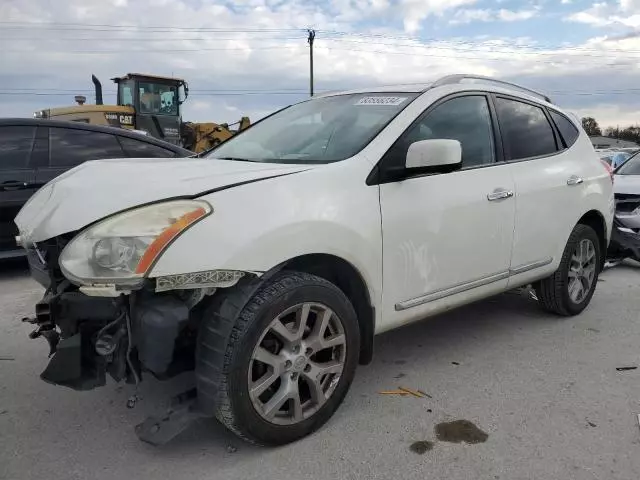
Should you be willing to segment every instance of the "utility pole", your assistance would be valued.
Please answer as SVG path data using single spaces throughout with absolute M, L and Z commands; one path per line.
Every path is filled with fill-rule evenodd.
M 313 45 L 316 33 L 315 30 L 309 29 L 308 32 L 308 42 L 310 50 L 310 96 L 313 96 L 314 92 L 314 75 L 313 52 Z

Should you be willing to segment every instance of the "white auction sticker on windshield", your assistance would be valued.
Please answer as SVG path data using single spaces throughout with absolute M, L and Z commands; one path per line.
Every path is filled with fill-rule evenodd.
M 407 99 L 407 97 L 389 96 L 375 96 L 373 97 L 364 97 L 358 100 L 354 105 L 367 105 L 398 106 Z

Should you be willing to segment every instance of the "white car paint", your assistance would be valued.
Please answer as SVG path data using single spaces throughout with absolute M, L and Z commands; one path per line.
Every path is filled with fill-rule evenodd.
M 218 269 L 265 272 L 285 261 L 306 254 L 324 253 L 338 256 L 355 267 L 366 283 L 376 315 L 377 334 L 432 314 L 545 277 L 556 268 L 572 228 L 586 211 L 596 209 L 606 220 L 608 237 L 613 219 L 610 176 L 600 164 L 583 130 L 573 148 L 541 160 L 503 164 L 379 185 L 367 185 L 366 180 L 375 164 L 409 125 L 429 106 L 448 94 L 467 91 L 501 92 L 549 106 L 537 97 L 497 85 L 454 84 L 428 89 L 396 116 L 362 151 L 347 160 L 325 165 L 292 165 L 249 163 L 208 159 L 99 161 L 86 163 L 45 186 L 15 219 L 22 235 L 35 242 L 82 228 L 116 212 L 150 202 L 185 196 L 200 197 L 212 205 L 213 213 L 184 232 L 164 252 L 147 276 L 152 277 Z M 498 187 L 514 191 L 514 197 L 501 202 L 487 202 L 487 195 Z M 421 91 L 416 87 L 400 86 L 373 91 Z M 582 177 L 583 183 L 569 187 L 565 181 L 573 174 Z M 521 273 L 523 266 L 531 269 Z
M 83 163 L 52 180 L 34 195 L 19 213 L 15 220 L 23 236 L 34 243 L 82 228 L 93 222 L 122 210 L 154 201 L 185 196 L 190 196 L 244 182 L 314 168 L 309 165 L 299 166 L 253 163 L 192 158 L 142 159 L 128 158 L 90 161 Z

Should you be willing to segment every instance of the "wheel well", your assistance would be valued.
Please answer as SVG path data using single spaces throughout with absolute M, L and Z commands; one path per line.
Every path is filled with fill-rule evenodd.
M 587 225 L 594 229 L 594 230 L 598 236 L 600 247 L 602 253 L 601 258 L 601 262 L 600 269 L 604 268 L 604 264 L 606 259 L 607 246 L 606 235 L 606 224 L 604 218 L 601 213 L 595 210 L 591 210 L 582 216 L 578 223 L 579 224 Z
M 361 341 L 361 349 L 359 359 L 359 364 L 367 364 L 371 362 L 373 353 L 373 343 L 375 319 L 375 311 L 372 305 L 367 287 L 361 275 L 352 264 L 338 257 L 327 254 L 311 254 L 292 259 L 281 265 L 279 270 L 292 270 L 304 272 L 316 275 L 329 281 L 341 289 L 351 302 L 356 312 L 359 324 Z

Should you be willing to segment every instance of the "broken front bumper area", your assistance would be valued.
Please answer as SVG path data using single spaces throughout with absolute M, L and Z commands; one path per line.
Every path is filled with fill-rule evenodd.
M 631 258 L 640 261 L 640 215 L 634 217 L 622 216 L 618 216 L 614 217 L 613 227 L 611 239 L 608 251 L 608 258 L 617 259 Z
M 128 331 L 126 323 L 127 311 L 125 302 L 108 298 L 92 298 L 76 291 L 68 291 L 55 294 L 49 290 L 37 304 L 35 317 L 22 320 L 38 326 L 29 336 L 33 338 L 43 337 L 48 341 L 50 362 L 40 376 L 44 381 L 78 390 L 89 390 L 106 384 L 106 374 L 109 373 L 116 381 L 127 380 L 131 381 L 127 366 Z

